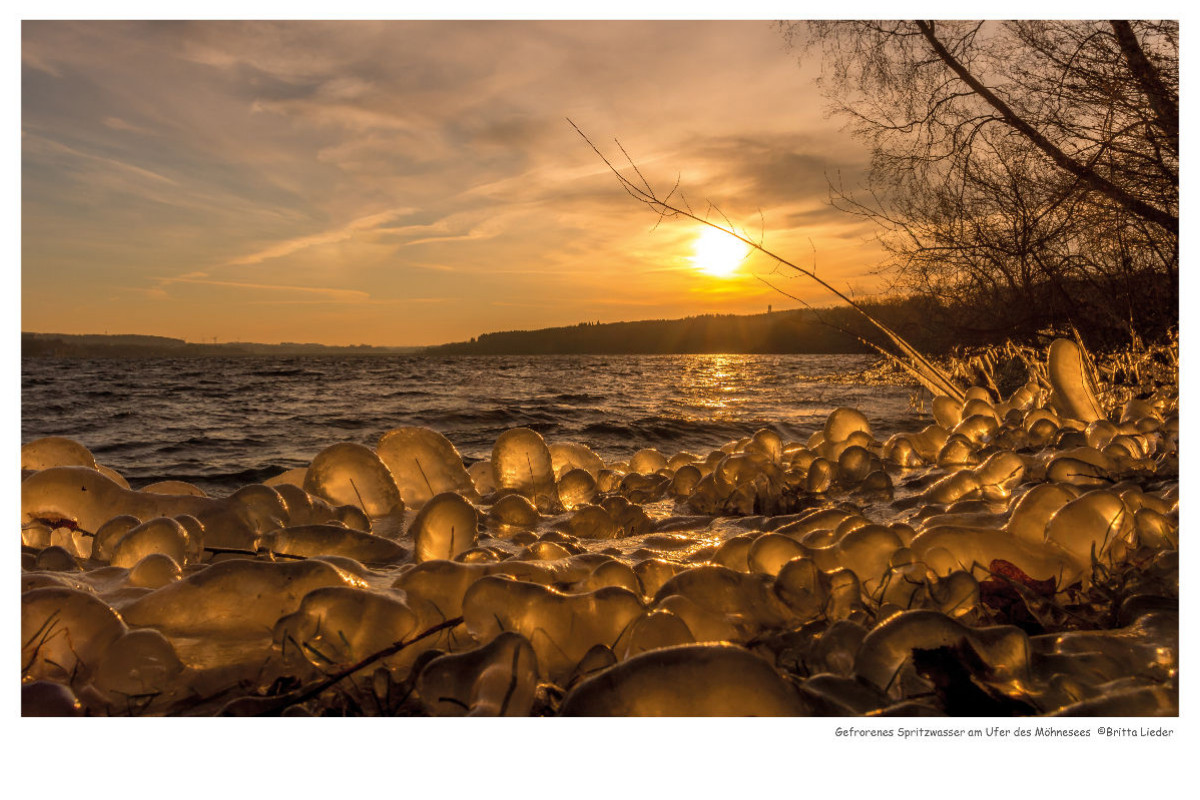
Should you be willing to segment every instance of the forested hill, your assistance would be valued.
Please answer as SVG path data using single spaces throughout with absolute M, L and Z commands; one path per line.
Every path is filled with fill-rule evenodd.
M 245 342 L 217 343 L 194 343 L 170 337 L 131 334 L 115 335 L 90 334 L 84 335 L 22 332 L 22 356 L 27 358 L 46 357 L 73 358 L 159 358 L 328 355 L 333 356 L 360 355 L 390 355 L 413 352 L 418 349 L 410 347 L 330 346 L 313 343 L 296 343 L 266 344 Z
M 782 311 L 756 315 L 706 315 L 674 320 L 656 320 L 600 324 L 592 323 L 528 331 L 510 331 L 484 334 L 468 342 L 453 343 L 431 348 L 427 352 L 434 354 L 518 355 L 523 354 L 638 354 L 711 353 L 857 353 L 871 351 L 854 338 L 820 322 L 812 311 Z M 847 327 L 844 310 L 821 311 L 826 320 L 837 317 L 836 324 Z

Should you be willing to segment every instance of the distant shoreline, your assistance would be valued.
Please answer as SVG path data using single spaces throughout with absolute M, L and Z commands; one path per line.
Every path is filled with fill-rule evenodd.
M 116 358 L 120 359 L 285 356 L 381 356 L 404 355 L 448 356 L 615 355 L 763 354 L 861 354 L 873 352 L 851 334 L 823 324 L 813 312 L 792 310 L 752 315 L 702 315 L 683 319 L 604 323 L 589 323 L 527 331 L 511 331 L 482 334 L 467 341 L 421 347 L 333 346 L 311 343 L 266 344 L 241 342 L 199 343 L 159 336 L 94 334 L 90 335 L 22 332 L 22 358 Z
M 303 356 L 389 355 L 410 354 L 424 350 L 420 347 L 334 346 L 311 343 L 292 343 L 270 344 L 239 342 L 219 344 L 193 343 L 167 337 L 147 336 L 131 334 L 117 335 L 92 334 L 84 335 L 22 332 L 21 352 L 23 358 L 107 358 L 120 359 Z

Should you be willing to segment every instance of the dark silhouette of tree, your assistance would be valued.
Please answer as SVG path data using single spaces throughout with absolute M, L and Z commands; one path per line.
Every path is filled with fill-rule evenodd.
M 919 21 L 793 22 L 782 27 L 789 44 L 822 54 L 822 87 L 833 108 L 873 150 L 866 187 L 832 186 L 835 205 L 878 222 L 897 287 L 938 300 L 950 322 L 968 338 L 993 341 L 999 333 L 1027 337 L 1042 329 L 1073 325 L 1098 344 L 1110 344 L 1131 334 L 1159 336 L 1178 320 L 1178 26 L 1176 22 L 1108 21 L 933 22 Z

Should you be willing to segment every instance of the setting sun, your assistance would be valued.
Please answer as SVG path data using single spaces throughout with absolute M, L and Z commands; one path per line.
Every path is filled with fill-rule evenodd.
M 738 268 L 749 252 L 750 246 L 726 233 L 714 228 L 706 228 L 699 233 L 694 243 L 693 265 L 699 270 L 716 277 L 730 277 Z

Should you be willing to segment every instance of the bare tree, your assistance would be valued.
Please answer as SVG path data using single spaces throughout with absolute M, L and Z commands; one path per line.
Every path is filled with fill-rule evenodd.
M 1012 22 L 826 21 L 783 25 L 788 43 L 822 55 L 822 85 L 835 113 L 847 118 L 851 132 L 872 145 L 872 161 L 867 187 L 833 187 L 834 203 L 879 223 L 890 258 L 884 268 L 897 277 L 897 286 L 940 300 L 962 332 L 990 340 L 1003 331 L 1020 335 L 1069 322 L 1099 341 L 1133 331 L 1157 335 L 1176 322 L 1178 297 L 1178 25 L 1173 22 L 1016 21 Z

